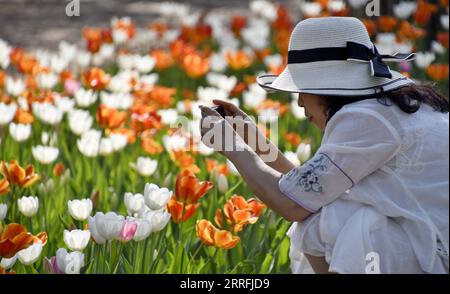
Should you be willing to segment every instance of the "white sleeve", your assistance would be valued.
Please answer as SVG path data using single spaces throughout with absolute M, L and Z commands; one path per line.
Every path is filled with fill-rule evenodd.
M 279 181 L 279 188 L 282 193 L 311 212 L 316 212 L 322 207 L 332 202 L 361 180 L 383 166 L 397 154 L 401 144 L 400 137 L 392 125 L 377 112 L 367 109 L 351 109 L 338 112 L 328 123 L 321 146 L 314 156 L 300 167 L 295 167 L 286 174 L 282 175 Z

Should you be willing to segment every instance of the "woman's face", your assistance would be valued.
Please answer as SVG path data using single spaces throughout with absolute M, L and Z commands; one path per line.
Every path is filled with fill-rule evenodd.
M 310 122 L 311 122 L 323 131 L 325 129 L 327 117 L 327 108 L 325 100 L 322 96 L 311 94 L 303 93 L 299 93 L 298 104 L 300 107 L 304 107 L 305 111 L 305 114 Z

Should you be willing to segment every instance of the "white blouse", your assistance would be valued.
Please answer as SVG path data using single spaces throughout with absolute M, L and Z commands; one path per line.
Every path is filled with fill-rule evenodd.
M 321 146 L 314 157 L 300 167 L 296 167 L 280 178 L 279 188 L 285 195 L 305 208 L 315 213 L 302 223 L 293 223 L 288 233 L 291 239 L 291 261 L 294 273 L 301 262 L 305 262 L 302 253 L 325 257 L 332 271 L 342 273 L 363 273 L 368 272 L 395 273 L 448 273 L 449 215 L 449 115 L 435 111 L 427 105 L 422 105 L 417 113 L 407 114 L 394 105 L 390 106 L 383 105 L 374 98 L 346 105 L 331 118 L 326 127 Z

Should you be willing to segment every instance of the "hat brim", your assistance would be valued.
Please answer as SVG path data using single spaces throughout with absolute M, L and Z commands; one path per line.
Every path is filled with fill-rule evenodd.
M 415 82 L 396 71 L 391 70 L 392 79 L 376 77 L 370 75 L 370 67 L 366 64 L 354 62 L 340 61 L 328 61 L 325 66 L 306 66 L 299 64 L 291 64 L 287 66 L 279 76 L 268 74 L 264 74 L 257 77 L 257 83 L 268 92 L 274 92 L 278 91 L 296 93 L 307 93 L 321 95 L 344 96 L 363 96 L 372 95 L 393 90 L 408 85 L 413 84 Z

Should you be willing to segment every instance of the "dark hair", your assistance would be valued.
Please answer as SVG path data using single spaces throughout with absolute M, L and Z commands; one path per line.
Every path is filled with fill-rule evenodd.
M 377 94 L 371 96 L 355 97 L 347 97 L 323 96 L 325 99 L 328 111 L 327 123 L 331 118 L 331 117 L 345 105 L 359 101 L 370 99 L 377 99 L 378 102 L 389 107 L 394 104 L 406 113 L 414 113 L 419 110 L 422 103 L 424 103 L 430 106 L 436 111 L 447 113 L 449 112 L 449 102 L 447 98 L 434 89 L 433 85 L 420 85 L 412 84 L 395 90 Z

